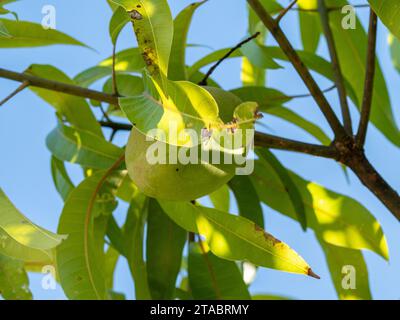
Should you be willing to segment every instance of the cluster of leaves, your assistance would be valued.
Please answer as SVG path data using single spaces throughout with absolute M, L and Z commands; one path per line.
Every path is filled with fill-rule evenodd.
M 303 229 L 312 229 L 324 252 L 338 296 L 342 299 L 371 299 L 367 268 L 361 250 L 370 250 L 388 260 L 387 242 L 379 223 L 367 209 L 355 200 L 306 180 L 284 167 L 269 149 L 258 149 L 254 173 L 249 176 L 237 176 L 209 195 L 213 208 L 190 202 L 174 202 L 148 197 L 136 187 L 127 173 L 123 149 L 107 140 L 91 108 L 99 106 L 99 102 L 34 87 L 29 88 L 56 110 L 57 126 L 47 137 L 46 144 L 52 154 L 51 169 L 55 186 L 65 203 L 59 222 L 58 235 L 38 227 L 23 216 L 0 190 L 0 294 L 7 299 L 31 299 L 26 272 L 39 272 L 42 266 L 55 265 L 57 278 L 69 299 L 122 299 L 124 295 L 113 291 L 113 276 L 118 259 L 127 259 L 135 287 L 135 296 L 139 299 L 250 299 L 249 283 L 243 280 L 243 271 L 250 265 L 277 269 L 282 271 L 315 276 L 307 262 L 286 244 L 264 231 L 263 204 L 300 223 Z M 47 65 L 31 65 L 25 72 L 35 76 L 55 81 L 89 87 L 100 80 L 104 81 L 103 92 L 121 94 L 120 106 L 109 105 L 106 117 L 124 117 L 142 131 L 156 127 L 178 114 L 186 127 L 186 100 L 201 94 L 210 98 L 197 83 L 204 77 L 203 68 L 221 59 L 231 48 L 219 49 L 187 67 L 186 60 L 187 36 L 193 15 L 206 1 L 193 4 L 182 10 L 173 20 L 166 0 L 108 0 L 113 13 L 109 25 L 111 43 L 115 47 L 121 30 L 133 20 L 138 46 L 119 52 L 71 79 L 55 67 Z M 277 61 L 288 60 L 279 47 L 265 45 L 267 31 L 255 13 L 249 8 L 248 20 L 249 34 L 260 32 L 260 36 L 235 51 L 229 58 L 242 58 L 242 87 L 230 91 L 238 100 L 256 102 L 261 112 L 275 116 L 298 126 L 324 145 L 331 143 L 329 137 L 320 126 L 307 120 L 284 105 L 295 97 L 265 86 L 266 69 L 282 68 Z M 349 97 L 360 108 L 363 92 L 363 76 L 365 72 L 366 34 L 358 19 L 356 30 L 345 30 L 340 27 L 342 18 L 340 11 L 329 14 Z M 0 19 L 0 48 L 32 47 L 59 44 L 86 46 L 80 42 L 56 30 L 44 30 L 39 24 L 11 19 Z M 331 63 L 315 53 L 321 36 L 316 0 L 299 0 L 298 6 L 311 11 L 298 11 L 304 49 L 297 51 L 308 68 L 332 81 L 334 77 Z M 395 123 L 384 78 L 378 65 L 371 121 L 393 144 L 400 145 L 400 133 Z M 400 27 L 396 0 L 369 1 L 393 34 L 392 43 L 394 59 L 398 68 Z M 350 292 L 341 287 L 341 268 L 344 264 L 356 266 L 358 276 L 357 289 Z M 83 169 L 85 178 L 76 186 L 71 182 L 64 162 L 74 163 Z M 163 93 L 183 88 L 186 83 L 185 96 L 173 100 L 174 113 L 168 111 Z M 121 228 L 112 215 L 120 201 L 130 203 L 125 222 Z M 277 1 L 263 0 L 263 4 L 270 13 L 278 13 L 283 9 Z M 200 128 L 209 120 L 211 112 L 207 104 L 205 111 L 191 110 L 202 122 Z M 224 110 L 224 103 L 216 101 L 217 113 L 225 122 L 231 110 Z M 348 3 L 344 0 L 327 0 L 327 6 L 342 6 Z M 237 203 L 238 214 L 228 213 L 233 200 Z M 211 77 L 208 82 L 211 87 L 222 88 Z M 0 6 L 0 14 L 10 13 Z M 13 1 L 2 1 L 2 5 Z M 184 250 L 188 244 L 188 255 Z

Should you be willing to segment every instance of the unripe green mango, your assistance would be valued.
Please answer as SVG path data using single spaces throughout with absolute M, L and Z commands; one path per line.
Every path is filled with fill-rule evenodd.
M 224 164 L 223 160 L 225 155 L 222 151 L 218 151 L 221 161 L 214 165 L 212 161 L 193 163 L 183 164 L 179 161 L 173 164 L 168 161 L 170 145 L 163 142 L 151 139 L 135 127 L 132 130 L 126 149 L 126 163 L 129 174 L 132 180 L 141 191 L 148 196 L 160 199 L 174 201 L 187 201 L 194 200 L 211 193 L 215 191 L 225 184 L 234 177 L 238 164 Z M 236 107 L 242 103 L 238 97 L 231 93 L 215 87 L 205 87 L 215 99 L 218 105 L 220 118 L 226 123 L 232 122 Z M 154 164 L 149 163 L 147 154 L 149 149 L 156 143 L 165 147 L 167 163 L 163 164 L 160 163 Z M 196 148 L 199 159 L 204 146 L 200 144 L 190 149 Z M 188 149 L 181 146 L 175 146 L 179 151 Z
M 129 175 L 139 189 L 148 196 L 165 200 L 176 201 L 187 201 L 194 200 L 213 192 L 232 179 L 235 174 L 236 165 L 226 164 L 215 165 L 207 163 L 191 164 L 182 164 L 178 162 L 177 164 L 149 164 L 146 154 L 148 150 L 156 141 L 146 141 L 146 136 L 135 128 L 133 128 L 126 148 L 126 163 Z M 167 151 L 169 146 L 165 143 Z M 201 145 L 194 147 L 200 149 Z M 179 150 L 183 147 L 177 147 Z M 160 144 L 164 143 L 157 141 Z

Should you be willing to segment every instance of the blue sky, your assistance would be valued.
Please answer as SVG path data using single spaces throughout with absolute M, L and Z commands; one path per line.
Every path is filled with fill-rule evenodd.
M 54 110 L 27 89 L 0 109 L 0 185 L 21 211 L 38 224 L 55 231 L 63 203 L 53 187 L 50 171 L 50 154 L 45 145 L 46 136 L 56 124 Z M 98 62 L 111 54 L 112 49 L 108 34 L 108 23 L 111 13 L 105 0 L 45 0 L 22 0 L 8 7 L 18 12 L 20 19 L 38 22 L 42 20 L 41 10 L 44 5 L 54 5 L 57 11 L 57 29 L 65 32 L 93 47 L 96 51 L 70 46 L 57 46 L 41 48 L 0 50 L 0 67 L 21 72 L 32 63 L 52 64 L 72 76 Z M 285 165 L 305 177 L 332 189 L 354 197 L 367 207 L 380 222 L 386 234 L 390 252 L 390 263 L 386 262 L 375 254 L 368 252 L 364 253 L 368 265 L 371 289 L 374 299 L 400 299 L 400 278 L 397 273 L 400 268 L 400 225 L 376 198 L 351 174 L 349 185 L 335 162 L 287 152 L 275 152 Z M 265 207 L 265 217 L 267 230 L 296 249 L 322 278 L 318 281 L 310 278 L 261 268 L 255 282 L 251 287 L 251 292 L 283 295 L 301 299 L 337 299 L 322 252 L 311 230 L 303 233 L 298 224 Z M 204 44 L 216 49 L 234 45 L 246 35 L 246 11 L 245 0 L 211 0 L 196 12 L 189 36 L 189 43 Z M 366 151 L 372 162 L 393 187 L 400 191 L 400 150 L 394 147 L 375 129 L 370 128 Z M 392 66 L 387 45 L 387 32 L 384 26 L 379 25 L 378 54 L 389 88 L 395 116 L 399 120 L 400 77 Z M 280 89 L 289 94 L 305 93 L 306 89 L 287 64 L 285 69 L 268 73 L 268 86 Z M 240 59 L 227 60 L 214 76 L 225 89 L 240 87 Z M 314 142 L 311 137 L 289 124 L 266 116 L 265 123 L 274 129 L 273 134 Z M 289 104 L 298 112 L 317 123 L 325 123 L 312 99 L 300 99 Z M 116 289 L 126 293 L 128 298 L 133 298 L 133 287 L 125 261 L 119 261 L 116 277 Z M 65 298 L 60 288 L 46 291 L 41 288 L 41 275 L 31 275 L 31 287 L 36 299 L 61 299 Z M 297 49 L 301 47 L 296 13 L 291 12 L 283 21 L 283 27 Z M 131 28 L 126 28 L 117 44 L 119 50 L 136 45 Z M 211 51 L 205 48 L 191 48 L 188 52 L 188 64 Z M 16 83 L 0 79 L 0 97 L 4 97 L 17 87 Z M 169 1 L 174 16 L 192 0 Z M 68 168 L 77 183 L 81 177 L 79 169 L 68 164 Z M 119 220 L 123 218 L 126 205 L 121 205 L 115 214 Z M 367 9 L 358 9 L 365 26 L 368 15 Z M 118 135 L 116 143 L 123 144 L 127 137 L 124 133 Z M 318 83 L 324 88 L 330 86 L 327 81 L 317 76 Z M 334 90 L 328 96 L 334 105 L 338 105 Z M 320 44 L 319 53 L 326 56 L 324 45 Z M 355 121 L 358 114 L 352 109 Z

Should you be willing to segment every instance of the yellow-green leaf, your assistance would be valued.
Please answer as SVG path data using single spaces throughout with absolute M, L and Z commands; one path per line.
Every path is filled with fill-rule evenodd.
M 302 274 L 317 277 L 303 258 L 286 244 L 277 239 L 249 220 L 239 216 L 235 216 L 215 209 L 198 206 L 185 202 L 168 202 L 159 200 L 159 202 L 166 213 L 179 225 L 185 229 L 192 232 L 198 233 L 204 237 L 212 253 L 219 257 L 229 260 L 247 261 L 256 265 L 280 270 L 288 272 Z

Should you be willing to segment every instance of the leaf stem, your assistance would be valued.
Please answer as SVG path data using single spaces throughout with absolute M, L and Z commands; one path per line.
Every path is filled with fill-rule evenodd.
M 350 111 L 347 99 L 346 88 L 345 90 L 344 80 L 341 69 L 333 35 L 332 30 L 329 23 L 329 17 L 327 8 L 325 4 L 325 0 L 318 0 L 318 7 L 321 19 L 324 34 L 326 39 L 333 68 L 336 86 L 338 91 L 344 127 L 346 131 L 349 135 L 352 135 L 352 123 Z
M 361 110 L 361 115 L 360 122 L 358 130 L 356 137 L 356 142 L 359 147 L 362 147 L 365 143 L 367 132 L 370 115 L 372 106 L 373 90 L 376 65 L 376 53 L 377 23 L 377 16 L 371 8 L 370 13 L 368 38 L 367 65 L 365 79 L 363 100 Z

